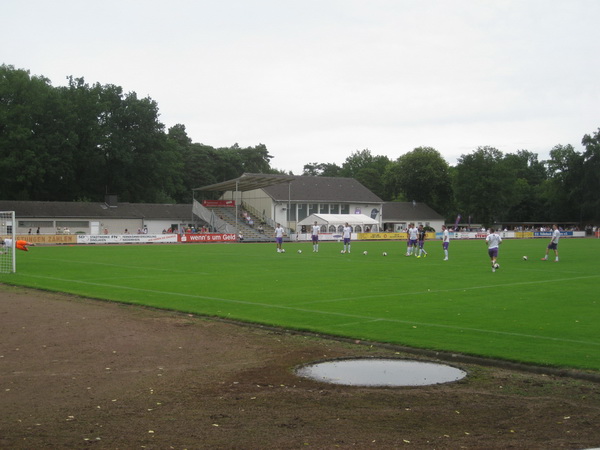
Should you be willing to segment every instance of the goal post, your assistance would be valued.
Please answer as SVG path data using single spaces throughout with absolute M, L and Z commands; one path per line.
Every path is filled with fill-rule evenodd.
M 2 240 L 2 245 L 0 245 L 0 273 L 16 273 L 16 255 L 15 251 L 16 241 L 16 228 L 15 211 L 0 211 L 0 237 Z

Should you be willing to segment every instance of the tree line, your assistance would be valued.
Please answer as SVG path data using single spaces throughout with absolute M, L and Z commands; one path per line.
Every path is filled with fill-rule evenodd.
M 155 203 L 190 203 L 192 198 L 192 189 L 238 177 L 244 173 L 284 173 L 271 166 L 271 156 L 263 143 L 250 148 L 234 146 L 219 148 L 191 141 L 182 123 L 168 129 L 160 122 L 158 104 L 150 98 L 139 98 L 135 92 L 125 93 L 121 87 L 113 85 L 88 84 L 83 78 L 68 77 L 66 86 L 53 87 L 48 79 L 4 64 L 0 68 L 0 170 L 0 197 L 9 200 L 72 201 L 103 201 L 106 194 L 117 194 L 121 201 Z M 505 154 L 492 147 L 480 147 L 460 157 L 455 166 L 450 166 L 435 148 L 419 147 L 394 159 L 374 155 L 367 149 L 351 153 L 341 166 L 331 163 L 311 163 L 304 165 L 303 176 L 354 177 L 385 201 L 413 201 L 426 203 L 449 220 L 459 214 L 475 223 L 491 224 L 497 221 L 600 221 L 600 134 L 600 130 L 582 137 L 584 152 L 578 152 L 570 145 L 558 145 L 550 149 L 550 160 L 540 161 L 537 154 L 524 150 Z
M 519 150 L 514 153 L 504 153 L 490 146 L 480 147 L 468 154 L 461 155 L 455 166 L 450 166 L 436 149 L 429 147 L 420 147 L 406 153 L 394 160 L 381 156 L 373 156 L 368 149 L 354 152 L 341 166 L 328 163 L 312 163 L 304 166 L 304 174 L 311 175 L 353 177 L 369 188 L 383 199 L 389 201 L 413 201 L 425 203 L 441 214 L 451 223 L 459 213 L 465 221 L 490 225 L 497 222 L 577 222 L 582 225 L 600 222 L 600 129 L 593 134 L 583 136 L 584 153 L 577 152 L 572 145 L 557 145 L 549 151 L 550 159 L 541 162 L 536 154 L 527 150 Z
M 153 203 L 191 203 L 192 189 L 240 176 L 244 172 L 269 173 L 271 157 L 263 144 L 241 149 L 237 144 L 224 149 L 191 142 L 183 125 L 176 125 L 167 131 L 159 119 L 159 110 L 156 102 L 150 98 L 139 98 L 135 92 L 125 93 L 121 87 L 113 85 L 87 84 L 83 78 L 69 77 L 65 87 L 53 87 L 47 78 L 31 75 L 27 72 L 3 64 L 0 68 L 0 169 L 4 175 L 0 179 L 0 195 L 2 199 L 52 201 L 103 201 L 106 194 L 117 194 L 122 201 Z

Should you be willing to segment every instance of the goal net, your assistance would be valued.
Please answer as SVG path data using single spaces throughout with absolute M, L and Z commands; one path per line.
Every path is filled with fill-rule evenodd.
M 16 272 L 16 256 L 15 252 L 16 236 L 15 211 L 0 211 L 0 237 L 2 240 L 2 245 L 0 245 L 0 273 L 12 273 Z

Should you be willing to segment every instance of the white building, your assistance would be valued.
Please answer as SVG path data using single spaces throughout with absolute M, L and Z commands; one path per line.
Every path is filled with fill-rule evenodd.
M 339 214 L 343 215 L 364 214 L 375 220 L 380 227 L 382 223 L 382 200 L 359 182 L 351 178 L 298 176 L 254 174 L 245 174 L 236 179 L 196 189 L 195 192 L 221 192 L 221 200 L 234 200 L 237 208 L 247 211 L 260 221 L 271 226 L 276 223 L 297 232 L 298 223 L 313 214 Z

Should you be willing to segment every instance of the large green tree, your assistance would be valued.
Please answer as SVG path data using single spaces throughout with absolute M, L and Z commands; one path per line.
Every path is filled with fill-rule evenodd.
M 50 113 L 58 114 L 59 105 L 55 92 L 46 78 L 31 76 L 28 71 L 16 70 L 12 66 L 1 65 L 0 70 L 0 170 L 3 175 L 0 179 L 0 194 L 4 199 L 34 200 L 44 196 L 47 171 L 53 169 L 49 166 L 56 158 L 55 153 L 62 140 L 60 134 L 60 118 Z
M 530 221 L 534 219 L 541 220 L 544 214 L 544 210 L 540 200 L 543 184 L 547 178 L 547 172 L 544 163 L 538 160 L 538 156 L 530 151 L 524 150 L 520 150 L 513 154 L 506 154 L 501 164 L 511 175 L 508 181 L 507 190 L 508 199 L 507 204 L 507 209 L 503 218 L 510 221 Z
M 341 172 L 342 168 L 334 163 L 309 163 L 304 165 L 302 176 L 312 176 L 335 177 L 339 177 Z
M 178 202 L 191 200 L 191 190 L 196 187 L 239 176 L 245 172 L 271 173 L 276 171 L 270 168 L 271 155 L 263 144 L 242 148 L 237 145 L 217 149 L 201 144 L 195 144 L 188 138 L 183 125 L 175 126 L 167 135 L 161 122 L 157 103 L 149 97 L 139 99 L 135 92 L 124 93 L 121 87 L 114 85 L 87 84 L 83 78 L 68 77 L 66 87 L 53 88 L 47 79 L 30 75 L 28 71 L 16 70 L 11 66 L 1 65 L 0 70 L 0 168 L 12 176 L 0 178 L 0 196 L 7 199 L 42 200 L 81 200 L 102 201 L 106 193 L 117 194 L 122 201 L 141 202 Z
M 510 220 L 507 214 L 510 203 L 511 179 L 511 171 L 506 165 L 502 164 L 503 158 L 503 153 L 492 147 L 486 146 L 479 148 L 471 154 L 463 155 L 459 158 L 456 166 L 454 182 L 454 190 L 458 212 L 464 217 L 471 217 L 472 222 L 490 225 L 499 220 Z
M 582 201 L 584 189 L 582 182 L 584 175 L 584 159 L 581 153 L 577 152 L 572 145 L 557 145 L 550 152 L 550 159 L 546 161 L 549 179 L 544 188 L 545 208 L 547 213 L 546 220 L 555 221 L 574 221 L 579 219 L 582 214 Z
M 106 193 L 106 181 L 105 177 L 106 165 L 105 156 L 101 149 L 102 137 L 100 122 L 103 112 L 103 104 L 100 100 L 103 95 L 103 87 L 98 84 L 91 86 L 87 84 L 83 78 L 77 78 L 69 77 L 67 86 L 58 88 L 62 100 L 66 107 L 66 113 L 64 119 L 64 127 L 66 138 L 62 153 L 63 160 L 67 162 L 65 169 L 70 189 L 62 196 L 58 198 L 50 198 L 46 200 L 101 200 L 101 196 Z
M 584 187 L 582 195 L 582 207 L 581 212 L 582 216 L 582 220 L 600 221 L 600 128 L 592 135 L 584 135 L 582 142 L 586 149 L 583 155 L 583 177 L 582 181 Z
M 430 147 L 419 147 L 401 156 L 394 162 L 388 165 L 383 177 L 388 191 L 397 200 L 415 201 L 425 203 L 436 211 L 443 215 L 447 215 L 451 211 L 452 201 L 452 187 L 448 164 L 438 151 Z
M 386 189 L 382 176 L 390 162 L 388 157 L 380 155 L 372 155 L 369 149 L 363 149 L 365 150 L 353 152 L 345 161 L 340 172 L 340 176 L 345 177 L 354 178 L 374 193 L 384 200 L 390 199 Z

